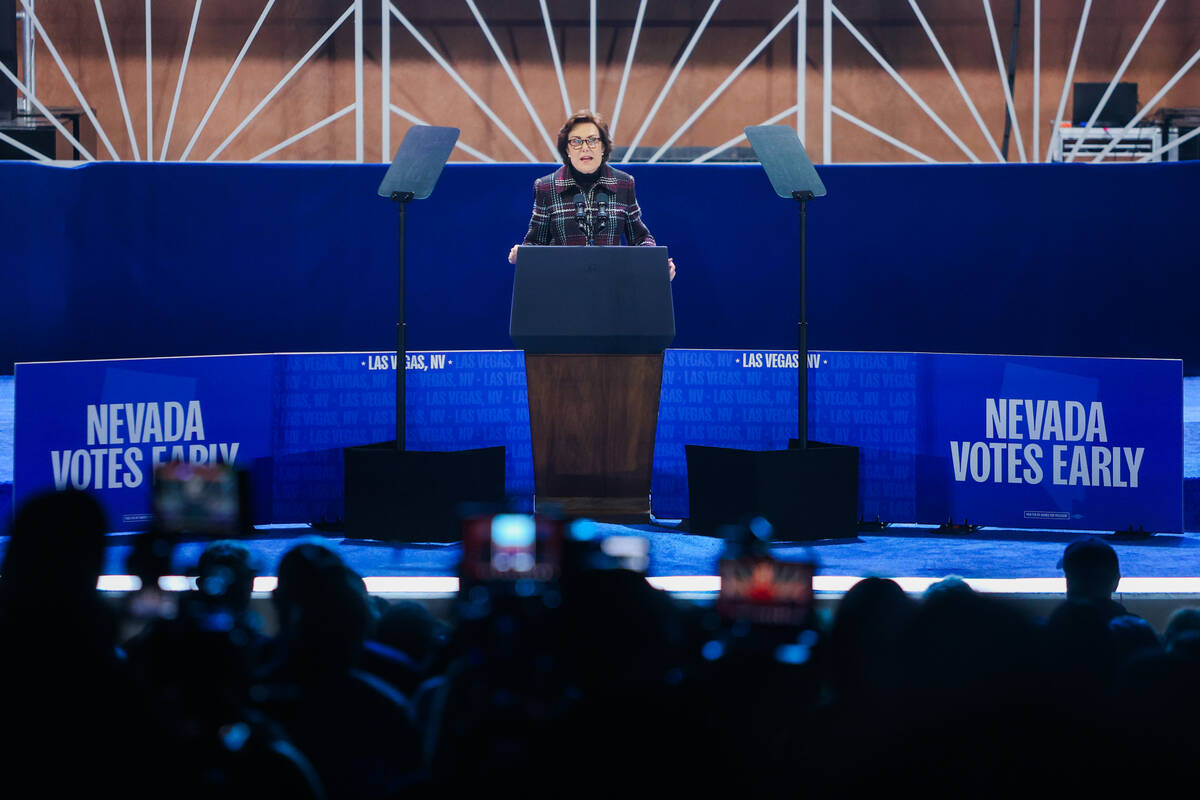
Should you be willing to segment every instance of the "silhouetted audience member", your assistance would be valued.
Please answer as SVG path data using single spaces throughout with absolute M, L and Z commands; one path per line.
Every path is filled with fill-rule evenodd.
M 1182 639 L 1193 640 L 1200 632 L 1200 608 L 1181 608 L 1174 611 L 1168 618 L 1162 637 L 1164 645 L 1168 650 L 1174 650 L 1180 643 Z
M 1088 537 L 1071 543 L 1065 548 L 1059 564 L 1065 575 L 1067 590 L 1067 597 L 1069 601 L 1091 604 L 1104 611 L 1108 619 L 1128 614 L 1122 605 L 1111 598 L 1121 579 L 1118 558 L 1114 549 L 1106 542 L 1096 537 Z
M 232 540 L 219 540 L 206 545 L 197 562 L 197 590 L 204 601 L 241 617 L 248 617 L 251 613 L 250 609 L 254 580 L 258 572 L 248 547 L 243 543 Z
M 386 604 L 375 623 L 373 635 L 365 642 L 365 654 L 364 668 L 389 682 L 411 700 L 430 671 L 445 641 L 445 626 L 419 602 L 405 600 Z
M 551 789 L 579 781 L 595 793 L 629 785 L 634 771 L 641 789 L 664 776 L 635 767 L 640 754 L 653 752 L 673 763 L 681 717 L 676 690 L 682 679 L 684 630 L 672 599 L 649 586 L 641 574 L 621 569 L 573 569 L 560 582 L 498 581 L 471 586 L 458 604 L 458 624 L 449 649 L 453 656 L 444 674 L 425 684 L 418 705 L 430 708 L 426 758 L 438 784 L 467 790 L 512 785 L 536 774 Z M 596 760 L 617 752 L 617 763 L 601 769 Z M 655 725 L 637 724 L 638 719 L 655 719 Z
M 1107 729 L 1106 744 L 1122 752 L 1129 767 L 1112 775 L 1106 788 L 1114 795 L 1131 791 L 1145 793 L 1149 785 L 1168 787 L 1187 785 L 1193 777 L 1196 760 L 1200 755 L 1200 742 L 1195 735 L 1196 720 L 1200 717 L 1200 688 L 1196 679 L 1198 663 L 1176 652 L 1145 649 L 1130 657 L 1118 670 L 1113 683 L 1113 719 Z M 1151 771 L 1144 768 L 1149 764 L 1155 765 Z
M 125 643 L 125 650 L 140 679 L 154 687 L 154 691 L 167 691 L 173 701 L 183 702 L 187 693 L 198 692 L 202 695 L 187 701 L 196 705 L 195 711 L 206 711 L 218 699 L 214 693 L 219 689 L 225 696 L 220 705 L 240 708 L 244 705 L 250 678 L 267 638 L 261 631 L 260 619 L 249 609 L 255 572 L 249 549 L 240 542 L 221 540 L 212 543 L 204 549 L 197 564 L 196 591 L 181 595 L 177 613 L 172 617 L 151 621 L 144 630 Z M 189 712 L 182 709 L 164 711 L 170 717 L 189 717 Z
M 928 775 L 937 775 L 945 786 L 979 785 L 992 794 L 1015 790 L 1046 780 L 1054 765 L 1051 746 L 1055 741 L 1046 728 L 1029 724 L 1052 711 L 1045 681 L 1046 668 L 1041 632 L 1023 612 L 1005 601 L 959 588 L 929 593 L 899 642 L 902 691 L 890 717 L 879 721 L 884 747 L 877 747 L 881 770 L 862 770 L 866 789 L 925 785 Z
M 360 669 L 364 641 L 371 619 L 362 579 L 351 571 L 334 551 L 316 542 L 300 544 L 287 552 L 278 566 L 278 584 L 273 597 L 280 625 L 272 662 L 265 666 L 251 694 L 263 711 L 282 725 L 291 740 L 311 759 L 330 798 L 387 798 L 419 779 L 420 745 L 408 703 L 402 694 L 384 681 Z
M 561 596 L 555 588 L 524 584 L 520 595 L 515 590 L 515 581 L 506 586 L 474 586 L 459 603 L 458 620 L 449 648 L 451 658 L 444 672 L 423 684 L 416 703 L 425 711 L 425 760 L 433 780 L 440 785 L 466 791 L 485 791 L 493 785 L 508 785 L 536 772 L 544 778 L 559 763 L 548 756 L 548 747 L 568 708 L 575 700 L 563 670 Z
M 94 791 L 96 781 L 136 759 L 138 764 L 154 763 L 154 733 L 148 729 L 148 717 L 115 646 L 116 617 L 96 589 L 103 562 L 106 521 L 102 507 L 87 493 L 72 490 L 35 496 L 17 510 L 0 574 L 0 703 L 3 719 L 0 728 L 0 748 L 5 786 L 15 794 L 26 792 L 50 796 L 75 796 Z M 140 795 L 153 779 L 138 770 L 127 779 L 145 781 L 121 787 Z
M 594 753 L 603 752 L 615 741 L 623 741 L 628 753 L 656 752 L 670 764 L 693 751 L 691 735 L 703 716 L 684 694 L 688 662 L 686 621 L 673 597 L 652 587 L 641 573 L 630 569 L 585 567 L 562 581 L 563 620 L 555 650 L 562 655 L 561 665 L 574 702 L 565 710 L 561 736 L 550 736 L 551 752 L 567 767 L 564 776 L 587 769 Z M 682 782 L 667 771 L 648 777 L 643 786 L 651 794 Z M 595 779 L 597 790 L 620 791 L 625 781 L 621 767 Z M 637 719 L 658 719 L 655 725 L 630 724 Z
M 444 646 L 448 632 L 446 624 L 437 619 L 423 604 L 413 601 L 400 600 L 390 603 L 381 616 L 376 629 L 376 639 L 406 653 L 420 664 L 425 664 L 435 658 L 439 649 Z
M 154 711 L 166 750 L 163 765 L 171 775 L 191 775 L 192 779 L 172 791 L 191 797 L 255 797 L 277 794 L 300 798 L 319 798 L 324 796 L 319 778 L 306 757 L 285 736 L 280 727 L 249 706 L 249 681 L 265 640 L 250 604 L 255 571 L 247 546 L 235 541 L 216 541 L 203 550 L 197 566 L 197 590 L 182 595 L 176 616 L 152 620 L 143 631 L 126 643 L 130 667 Z
M 1119 622 L 1115 629 L 1109 622 L 1128 617 L 1126 609 L 1111 598 L 1120 581 L 1118 558 L 1112 547 L 1097 537 L 1087 537 L 1068 544 L 1058 564 L 1066 576 L 1067 596 L 1051 613 L 1046 622 L 1046 652 L 1054 669 L 1048 677 L 1064 729 L 1072 731 L 1072 742 L 1082 747 L 1086 741 L 1100 747 L 1110 733 L 1114 718 L 1112 685 L 1123 661 L 1136 647 L 1135 641 L 1144 631 L 1127 621 Z
M 1153 626 L 1143 618 L 1133 615 L 1124 615 L 1110 619 L 1108 626 L 1113 639 L 1114 655 L 1118 668 L 1131 658 L 1141 654 L 1163 652 L 1163 644 Z
M 870 577 L 857 582 L 839 601 L 834 618 L 830 638 L 831 651 L 830 676 L 834 700 L 842 708 L 871 704 L 893 695 L 896 690 L 897 645 L 916 615 L 919 604 L 908 596 L 894 580 L 877 577 Z
M 891 580 L 867 577 L 843 595 L 827 637 L 820 618 L 769 625 L 743 608 L 683 606 L 633 571 L 581 560 L 552 580 L 497 580 L 465 586 L 451 632 L 417 602 L 388 603 L 370 596 L 362 579 L 329 546 L 313 540 L 289 549 L 280 562 L 273 600 L 279 632 L 264 638 L 250 603 L 256 569 L 246 545 L 228 540 L 209 544 L 197 565 L 197 590 L 180 596 L 177 616 L 155 620 L 119 650 L 116 617 L 95 587 L 104 557 L 105 516 L 93 497 L 71 491 L 36 497 L 17 513 L 0 574 L 0 755 L 6 784 L 49 796 L 79 796 L 110 775 L 122 794 L 194 797 L 395 798 L 431 791 L 774 793 L 802 788 L 807 794 L 924 791 L 1114 793 L 1189 778 L 1200 744 L 1192 732 L 1200 711 L 1200 608 L 1173 613 L 1161 640 L 1152 626 L 1111 599 L 1121 577 L 1115 550 L 1094 536 L 1071 543 L 1062 555 L 1068 595 L 1042 624 L 952 575 L 931 585 L 918 603 Z M 770 555 L 767 542 L 746 539 L 757 555 Z
M 922 594 L 922 601 L 936 600 L 945 593 L 959 593 L 974 594 L 974 589 L 959 575 L 948 575 L 930 584 Z

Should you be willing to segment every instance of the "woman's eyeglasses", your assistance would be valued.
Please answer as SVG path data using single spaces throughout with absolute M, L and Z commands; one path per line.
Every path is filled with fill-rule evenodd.
M 580 150 L 586 144 L 589 149 L 596 149 L 602 142 L 601 138 L 597 136 L 592 136 L 585 139 L 574 137 L 570 138 L 567 142 L 570 148 L 574 150 Z

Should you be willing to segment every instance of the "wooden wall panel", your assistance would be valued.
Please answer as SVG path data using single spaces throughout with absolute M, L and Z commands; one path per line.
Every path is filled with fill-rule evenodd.
M 189 157 L 207 157 L 344 10 L 349 0 L 277 0 L 260 33 Z M 843 0 L 837 5 L 977 157 L 990 162 L 994 156 L 907 4 L 898 0 Z M 791 0 L 726 0 L 718 10 L 640 144 L 658 147 L 678 128 L 793 5 Z M 876 63 L 843 26 L 834 22 L 834 104 L 938 160 L 965 161 L 966 156 Z M 464 3 L 402 0 L 397 5 L 539 160 L 550 160 L 546 146 Z M 353 25 L 349 21 L 220 157 L 247 160 L 354 101 Z M 392 20 L 391 102 L 429 122 L 462 127 L 462 140 L 498 160 L 526 160 L 523 155 L 399 24 Z M 795 24 L 789 26 L 675 144 L 711 148 L 795 104 Z M 242 0 L 205 0 L 168 157 L 180 157 L 265 3 Z M 36 9 L 123 159 L 133 156 L 93 5 L 73 0 L 41 0 Z M 1007 112 L 981 2 L 926 0 L 919 3 L 998 144 Z M 632 140 L 709 3 L 650 1 L 617 132 L 618 145 Z M 477 0 L 552 139 L 565 115 L 537 0 Z M 1200 46 L 1200 2 L 1167 3 L 1124 78 L 1139 83 L 1139 98 L 1146 101 Z M 1075 77 L 1076 81 L 1108 81 L 1151 11 L 1155 0 L 1095 0 Z M 156 158 L 165 132 L 193 7 L 191 2 L 156 0 L 153 11 L 153 106 Z M 145 149 L 144 0 L 105 0 L 104 5 L 139 147 Z M 1043 0 L 1040 156 L 1044 154 L 1083 4 L 1081 0 Z M 598 29 L 598 106 L 611 117 L 637 10 L 637 0 L 601 0 Z M 551 0 L 550 5 L 573 107 L 586 106 L 588 94 L 587 0 Z M 380 3 L 366 0 L 365 151 L 367 160 L 386 159 L 380 148 Z M 806 143 L 817 160 L 821 153 L 821 0 L 809 0 Z M 836 117 L 832 157 L 839 162 L 914 161 L 914 157 Z M 275 159 L 353 159 L 355 147 L 353 114 L 276 154 Z M 1032 137 L 1033 2 L 1023 1 L 1014 103 L 1027 150 Z M 44 47 L 39 42 L 38 93 L 51 106 L 77 104 Z M 1161 102 L 1163 106 L 1200 106 L 1200 70 L 1193 70 Z M 991 0 L 1002 52 L 1008 55 L 1015 0 Z M 393 116 L 393 149 L 410 123 Z

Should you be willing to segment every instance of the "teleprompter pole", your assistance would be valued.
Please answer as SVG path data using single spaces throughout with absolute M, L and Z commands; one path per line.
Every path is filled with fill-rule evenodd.
M 812 191 L 792 191 L 792 196 L 798 203 L 799 225 L 799 275 L 800 279 L 799 296 L 798 347 L 798 447 L 803 450 L 807 447 L 808 409 L 808 360 L 806 302 L 806 211 L 807 201 L 814 197 Z
M 413 192 L 393 192 L 390 198 L 398 204 L 398 305 L 396 377 L 395 443 L 397 451 L 404 451 L 406 447 L 405 437 L 406 421 L 406 357 L 405 274 L 405 246 L 406 204 L 414 198 Z

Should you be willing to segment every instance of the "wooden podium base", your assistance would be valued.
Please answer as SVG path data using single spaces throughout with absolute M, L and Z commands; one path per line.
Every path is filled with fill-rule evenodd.
M 542 509 L 555 508 L 568 515 L 625 523 L 650 521 L 649 498 L 663 359 L 662 355 L 542 355 L 526 353 L 525 360 L 530 411 L 536 507 Z
M 535 510 L 540 513 L 559 513 L 568 517 L 584 517 L 612 523 L 627 524 L 644 524 L 650 522 L 650 509 L 648 494 L 642 496 L 620 497 L 543 497 L 535 494 Z

